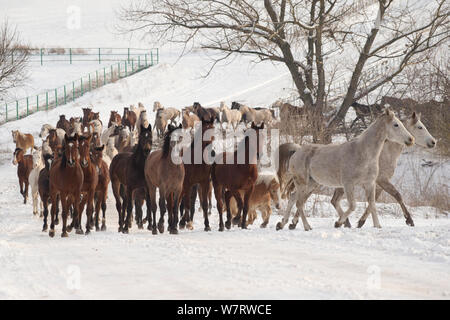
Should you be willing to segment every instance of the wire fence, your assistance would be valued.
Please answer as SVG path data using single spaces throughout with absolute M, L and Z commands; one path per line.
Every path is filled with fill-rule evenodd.
M 47 110 L 72 102 L 86 93 L 113 82 L 141 71 L 159 63 L 159 49 L 151 49 L 139 54 L 131 54 L 122 61 L 109 65 L 90 73 L 60 87 L 35 95 L 5 103 L 3 108 L 0 108 L 0 124 L 20 119 L 38 111 Z M 59 57 L 56 53 L 54 57 Z

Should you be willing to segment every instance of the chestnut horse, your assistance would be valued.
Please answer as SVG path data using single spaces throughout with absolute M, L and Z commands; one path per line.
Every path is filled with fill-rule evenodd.
M 171 140 L 173 132 L 183 126 L 176 127 L 169 125 L 164 140 L 163 148 L 152 152 L 147 158 L 145 165 L 145 177 L 150 198 L 152 217 L 153 215 L 152 233 L 157 235 L 156 224 L 156 188 L 159 188 L 159 192 L 160 198 L 159 202 L 160 208 L 160 218 L 158 224 L 158 229 L 160 233 L 164 233 L 164 215 L 166 211 L 166 203 L 167 201 L 168 221 L 168 230 L 170 234 L 177 234 L 178 214 L 178 208 L 183 188 L 183 182 L 185 174 L 184 166 L 182 163 L 178 164 L 174 163 L 171 158 L 172 150 Z M 149 228 L 151 219 L 148 214 Z
M 51 222 L 49 236 L 54 238 L 55 230 L 54 231 L 56 211 L 58 200 L 58 194 L 62 204 L 62 218 L 63 220 L 62 237 L 68 237 L 67 218 L 70 205 L 74 206 L 74 214 L 75 226 L 77 233 L 81 233 L 81 225 L 78 219 L 79 214 L 81 190 L 84 178 L 83 171 L 80 164 L 78 146 L 78 136 L 76 133 L 73 137 L 65 136 L 64 147 L 62 157 L 54 162 L 50 170 L 50 196 L 52 201 Z
M 139 137 L 138 143 L 133 152 L 125 152 L 117 154 L 112 161 L 109 170 L 113 193 L 116 201 L 116 206 L 119 216 L 119 232 L 128 233 L 128 230 L 131 225 L 131 213 L 133 206 L 133 193 L 142 188 L 146 188 L 144 176 L 144 168 L 146 159 L 152 148 L 152 131 L 150 123 L 147 128 L 141 127 Z M 147 191 L 146 194 L 148 217 L 150 210 L 150 205 Z M 127 210 L 126 223 L 125 222 L 125 210 Z M 142 228 L 142 224 L 137 227 Z M 150 228 L 150 220 L 148 227 Z
M 70 122 L 66 119 L 65 115 L 60 115 L 60 118 L 57 123 L 56 128 L 58 128 L 62 129 L 67 133 L 69 133 L 70 127 Z
M 135 112 L 131 111 L 130 111 L 128 107 L 125 107 L 122 119 L 122 124 L 129 127 L 130 131 L 134 131 L 137 119 Z
M 118 126 L 122 125 L 122 119 L 120 115 L 119 115 L 117 111 L 112 111 L 111 110 L 110 117 L 108 124 L 108 128 L 112 126 L 114 122 L 117 126 Z
M 103 153 L 105 146 L 104 144 L 102 147 L 95 147 L 92 152 L 92 159 L 97 168 L 99 173 L 98 178 L 98 183 L 95 192 L 95 225 L 96 231 L 100 231 L 99 224 L 99 213 L 101 208 L 103 216 L 102 221 L 101 231 L 106 231 L 106 222 L 105 218 L 106 210 L 106 203 L 108 191 L 108 187 L 110 180 L 109 170 L 107 163 L 103 159 Z
M 34 139 L 33 135 L 29 134 L 24 134 L 19 131 L 19 130 L 13 130 L 12 133 L 13 141 L 16 145 L 16 147 L 24 150 L 25 153 L 30 147 L 31 152 L 34 147 Z
M 81 190 L 83 195 L 78 216 L 78 222 L 81 223 L 82 213 L 84 209 L 85 205 L 87 205 L 86 212 L 86 234 L 89 234 L 93 223 L 94 201 L 94 197 L 98 182 L 99 176 L 96 165 L 92 162 L 90 150 L 91 150 L 91 145 L 92 135 L 88 135 L 86 136 L 81 136 L 78 138 L 79 146 L 80 164 L 83 171 L 84 178 L 82 188 Z M 80 225 L 80 229 L 82 233 L 82 230 Z
M 252 122 L 250 135 L 246 135 L 239 144 L 237 150 L 233 153 L 222 153 L 217 156 L 213 165 L 211 173 L 220 221 L 219 224 L 219 231 L 224 231 L 224 226 L 222 214 L 223 206 L 223 194 L 225 195 L 225 199 L 227 211 L 227 220 L 225 224 L 227 229 L 231 229 L 231 222 L 230 199 L 234 197 L 238 205 L 238 214 L 233 220 L 233 224 L 238 224 L 240 220 L 242 209 L 243 211 L 242 221 L 240 224 L 243 229 L 247 228 L 246 223 L 249 206 L 249 200 L 253 192 L 258 175 L 257 162 L 260 156 L 260 148 L 262 145 L 260 142 L 259 131 L 264 128 L 264 122 L 259 127 Z M 250 141 L 251 135 L 256 136 L 256 147 L 254 139 Z M 244 199 L 242 200 L 240 191 L 244 191 Z M 233 159 L 233 163 L 227 163 L 228 159 Z
M 27 199 L 28 195 L 29 179 L 29 175 L 33 168 L 33 160 L 32 155 L 25 155 L 24 150 L 20 148 L 16 148 L 13 154 L 13 164 L 18 166 L 17 170 L 17 174 L 19 179 L 20 192 L 24 199 L 24 204 L 26 204 Z
M 210 184 L 211 164 L 206 163 L 203 157 L 204 151 L 211 143 L 209 138 L 207 142 L 203 137 L 205 132 L 210 129 L 214 129 L 214 119 L 202 120 L 201 130 L 197 130 L 194 139 L 188 149 L 183 150 L 183 153 L 189 152 L 189 161 L 184 162 L 184 166 L 185 172 L 183 184 L 183 190 L 182 194 L 185 213 L 180 222 L 180 228 L 184 228 L 186 221 L 188 229 L 192 230 L 193 216 L 196 208 L 189 213 L 191 207 L 190 203 L 191 193 L 192 186 L 199 184 L 198 192 L 204 197 L 201 197 L 202 202 L 201 204 L 204 216 L 205 231 L 210 231 L 208 216 L 208 195 L 210 191 Z M 197 152 L 201 152 L 201 160 L 196 163 L 194 155 Z M 199 148 L 197 150 L 197 144 Z

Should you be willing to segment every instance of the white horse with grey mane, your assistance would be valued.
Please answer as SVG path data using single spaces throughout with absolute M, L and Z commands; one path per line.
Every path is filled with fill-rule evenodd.
M 297 211 L 289 228 L 295 229 L 300 215 L 305 231 L 312 230 L 303 211 L 304 204 L 312 193 L 321 185 L 337 188 L 343 188 L 350 206 L 334 225 L 339 228 L 354 210 L 356 206 L 354 191 L 356 186 L 362 186 L 365 191 L 368 204 L 367 210 L 372 214 L 375 227 L 381 228 L 376 211 L 375 200 L 376 181 L 379 171 L 378 161 L 386 140 L 409 146 L 414 143 L 414 138 L 391 110 L 387 110 L 360 135 L 354 139 L 339 145 L 320 145 L 314 144 L 301 146 L 290 158 L 288 170 L 291 180 L 286 184 L 295 183 L 295 192 L 290 195 L 288 206 L 281 222 L 277 224 L 276 229 L 280 231 L 288 221 L 292 206 L 296 203 Z

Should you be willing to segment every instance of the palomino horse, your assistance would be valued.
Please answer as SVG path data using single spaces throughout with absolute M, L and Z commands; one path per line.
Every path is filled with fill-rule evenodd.
M 182 125 L 183 129 L 194 129 L 196 123 L 200 122 L 200 118 L 194 113 L 190 114 L 190 111 L 188 110 L 183 110 L 182 113 Z
M 226 123 L 232 126 L 235 131 L 237 127 L 241 121 L 242 117 L 242 113 L 238 110 L 230 109 L 226 106 L 224 102 L 221 102 L 220 106 L 220 110 L 222 113 L 221 124 Z
M 406 220 L 406 224 L 410 226 L 414 226 L 413 220 L 403 201 L 400 193 L 389 181 L 394 174 L 398 159 L 403 151 L 405 145 L 394 142 L 388 140 L 385 142 L 378 161 L 379 169 L 378 175 L 376 181 L 377 185 L 376 187 L 375 200 L 377 200 L 382 192 L 384 190 L 397 200 L 401 207 Z M 436 141 L 433 136 L 429 133 L 427 129 L 420 119 L 420 115 L 414 112 L 411 117 L 410 117 L 403 122 L 407 130 L 414 136 L 416 145 L 426 148 L 434 148 L 436 144 Z M 335 191 L 331 202 L 341 216 L 344 213 L 340 205 L 340 201 L 345 191 L 341 188 L 335 189 Z M 367 209 L 358 222 L 358 227 L 362 227 L 369 213 Z M 344 226 L 351 227 L 350 223 L 347 218 Z
M 102 213 L 102 220 L 101 231 L 106 231 L 106 203 L 108 191 L 108 187 L 110 180 L 109 170 L 107 163 L 103 159 L 103 153 L 105 146 L 104 144 L 102 147 L 95 147 L 92 153 L 92 159 L 97 168 L 99 173 L 98 178 L 98 183 L 95 192 L 95 225 L 96 231 L 100 231 L 99 224 L 99 213 L 101 207 Z
M 191 190 L 194 185 L 199 184 L 200 187 L 198 191 L 204 197 L 201 197 L 202 202 L 201 204 L 204 216 L 205 231 L 210 231 L 208 216 L 208 195 L 210 191 L 210 179 L 211 165 L 204 161 L 203 155 L 205 150 L 211 143 L 212 138 L 205 142 L 204 133 L 208 130 L 214 130 L 214 120 L 207 121 L 203 119 L 202 123 L 201 130 L 197 130 L 194 139 L 188 149 L 183 150 L 183 154 L 188 153 L 189 157 L 188 163 L 184 163 L 184 168 L 185 172 L 183 184 L 183 190 L 182 194 L 185 213 L 180 222 L 180 228 L 184 228 L 186 221 L 189 229 L 192 229 L 193 217 L 195 210 L 189 214 L 191 207 L 190 202 L 191 194 Z M 195 153 L 201 151 L 202 159 L 196 163 L 195 158 Z M 195 149 L 197 145 L 199 149 Z
M 357 185 L 361 185 L 365 191 L 368 204 L 368 211 L 374 215 L 374 227 L 380 227 L 375 206 L 375 187 L 379 169 L 378 160 L 386 139 L 405 145 L 413 145 L 414 137 L 408 132 L 399 119 L 397 119 L 392 111 L 387 110 L 376 121 L 357 138 L 339 145 L 302 145 L 299 150 L 294 153 L 289 161 L 289 172 L 291 176 L 289 184 L 293 182 L 295 186 L 296 192 L 290 195 L 288 207 L 281 222 L 277 223 L 276 230 L 282 229 L 288 221 L 291 208 L 296 201 L 297 207 L 297 212 L 289 228 L 295 229 L 300 214 L 305 231 L 312 230 L 304 214 L 303 209 L 304 204 L 311 194 L 321 185 L 332 187 L 343 187 L 349 203 L 349 209 L 339 218 L 334 227 L 340 227 L 355 208 L 354 190 Z
M 147 128 L 141 128 L 140 131 L 138 143 L 133 152 L 126 152 L 117 154 L 112 161 L 109 170 L 113 193 L 116 201 L 116 206 L 119 216 L 119 225 L 118 232 L 128 233 L 128 230 L 131 225 L 131 216 L 133 205 L 133 197 L 135 192 L 139 189 L 146 188 L 144 176 L 144 168 L 146 159 L 152 148 L 152 132 L 151 125 Z M 150 211 L 150 203 L 146 197 L 148 216 Z M 125 222 L 125 209 L 127 214 Z M 138 225 L 139 229 L 144 226 Z M 150 220 L 148 227 L 150 229 Z
M 73 205 L 74 211 L 73 219 L 75 220 L 75 227 L 78 233 L 82 233 L 81 226 L 81 221 L 78 220 L 80 209 L 80 204 L 81 190 L 84 178 L 83 171 L 79 162 L 78 140 L 78 136 L 76 133 L 73 137 L 65 136 L 64 147 L 62 157 L 54 162 L 50 170 L 50 196 L 52 201 L 51 218 L 51 222 L 49 236 L 53 237 L 55 233 L 54 227 L 55 225 L 56 210 L 58 201 L 58 194 L 61 201 L 62 207 L 62 214 L 63 224 L 61 237 L 68 237 L 67 220 L 70 205 Z
M 98 184 L 99 177 L 99 173 L 97 167 L 93 162 L 91 158 L 91 144 L 92 134 L 87 136 L 81 136 L 78 138 L 79 146 L 80 163 L 83 173 L 84 178 L 81 190 L 82 194 L 82 199 L 80 207 L 78 222 L 81 223 L 82 212 L 83 212 L 85 205 L 87 206 L 86 211 L 86 234 L 89 234 L 93 223 L 94 201 L 95 192 Z
M 20 148 L 16 148 L 13 154 L 13 164 L 18 166 L 17 169 L 17 173 L 19 181 L 20 191 L 24 199 L 24 204 L 26 204 L 27 199 L 28 195 L 29 179 L 29 175 L 33 168 L 33 160 L 32 155 L 25 155 L 24 150 Z
M 264 123 L 259 127 L 252 123 L 251 127 L 252 131 L 249 131 L 251 135 L 256 135 L 256 147 L 253 139 L 250 141 L 251 136 L 246 135 L 239 144 L 237 149 L 233 154 L 222 153 L 217 156 L 213 165 L 211 173 L 220 221 L 219 226 L 219 231 L 224 231 L 224 226 L 222 214 L 223 204 L 223 193 L 225 193 L 225 198 L 227 210 L 227 220 L 225 224 L 227 229 L 231 229 L 231 221 L 230 200 L 233 196 L 237 202 L 239 210 L 237 216 L 233 219 L 233 223 L 238 223 L 243 209 L 241 228 L 246 229 L 246 220 L 249 207 L 249 200 L 253 192 L 255 183 L 258 177 L 257 164 L 260 154 L 261 145 L 260 140 L 259 130 L 264 129 Z M 242 201 L 240 190 L 244 191 L 244 200 Z M 227 159 L 234 159 L 232 164 L 227 163 Z M 245 159 L 240 159 L 242 154 Z
M 254 189 L 249 201 L 249 210 L 247 222 L 247 225 L 252 224 L 257 217 L 256 210 L 261 211 L 263 220 L 263 222 L 260 226 L 261 228 L 265 228 L 269 222 L 270 216 L 272 212 L 271 203 L 273 201 L 277 209 L 280 209 L 281 196 L 280 195 L 280 186 L 277 175 L 272 173 L 262 173 L 260 172 L 256 181 Z M 232 217 L 237 216 L 238 212 L 236 201 L 232 198 L 230 202 Z M 242 190 L 240 196 L 244 195 Z
M 32 150 L 34 147 L 34 137 L 30 134 L 24 134 L 22 133 L 18 130 L 13 130 L 12 133 L 13 141 L 16 145 L 16 148 L 22 149 L 26 154 L 28 148 Z
M 170 234 L 177 234 L 178 212 L 179 203 L 183 189 L 183 182 L 185 174 L 184 164 L 174 164 L 171 157 L 172 149 L 171 140 L 173 132 L 177 129 L 181 129 L 181 124 L 178 128 L 170 125 L 164 139 L 163 148 L 152 152 L 147 158 L 145 165 L 145 178 L 150 199 L 151 206 L 152 218 L 148 215 L 149 226 L 152 219 L 152 234 L 157 234 L 156 225 L 156 188 L 159 188 L 159 192 L 160 198 L 159 202 L 160 210 L 160 218 L 158 224 L 158 229 L 160 233 L 164 233 L 164 216 L 166 209 L 166 203 L 167 201 L 168 221 L 168 230 Z

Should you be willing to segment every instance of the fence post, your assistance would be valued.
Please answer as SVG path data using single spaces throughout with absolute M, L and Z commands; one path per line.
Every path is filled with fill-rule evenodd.
M 46 93 L 46 110 L 48 110 L 48 90 Z
M 18 100 L 16 100 L 16 120 L 20 119 L 19 118 L 18 104 Z
M 41 47 L 40 52 L 40 57 L 41 67 L 43 64 L 43 50 Z
M 118 79 L 120 79 L 120 62 L 118 62 Z
M 132 65 L 132 73 L 134 70 L 134 59 L 131 59 Z
M 103 68 L 104 74 L 104 85 L 106 85 L 106 67 Z
M 73 95 L 72 93 L 73 99 L 72 101 L 76 100 L 75 99 L 75 85 L 73 80 L 72 85 L 72 91 Z
M 66 85 L 64 85 L 64 104 L 67 104 L 66 93 Z
M 140 56 L 138 56 L 138 69 L 140 69 Z
M 36 96 L 37 107 L 37 111 L 39 111 L 39 95 Z
M 125 60 L 125 76 L 127 77 L 128 76 L 127 65 L 128 64 Z
M 81 97 L 83 94 L 83 83 L 82 78 L 80 79 L 81 85 Z
M 130 60 L 130 48 L 128 48 L 128 64 Z
M 153 51 L 151 51 L 150 55 L 151 53 L 151 66 L 153 66 Z
M 28 117 L 29 113 L 29 99 L 27 96 L 26 100 L 27 106 L 27 110 L 26 108 L 27 113 L 26 113 Z
M 159 62 L 159 48 L 156 48 L 157 58 L 157 65 Z
M 98 70 L 96 70 L 96 88 L 100 87 L 98 85 Z
M 113 82 L 113 65 L 111 65 L 110 70 L 111 68 L 110 72 L 111 70 L 110 75 L 111 73 L 111 82 Z
M 147 67 L 147 54 L 145 54 L 145 67 Z
M 57 89 L 56 87 L 55 92 L 55 98 L 56 108 L 58 105 L 57 90 Z
M 89 72 L 88 76 L 89 86 L 89 91 L 91 91 L 91 77 Z
M 73 49 L 69 48 L 70 63 L 71 65 L 72 63 L 72 50 Z
M 98 55 L 99 59 L 98 60 L 100 65 L 101 63 L 101 50 L 99 47 L 98 51 Z

